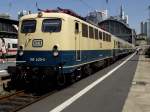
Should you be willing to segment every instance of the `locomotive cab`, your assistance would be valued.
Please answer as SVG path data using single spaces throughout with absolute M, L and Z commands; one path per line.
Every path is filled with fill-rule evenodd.
M 57 17 L 56 15 L 58 14 L 50 14 L 49 17 L 45 17 L 48 15 L 43 14 L 43 16 L 38 14 L 39 15 L 29 15 L 22 18 L 20 22 L 19 41 L 19 46 L 17 58 L 17 61 L 21 61 L 25 62 L 25 65 L 32 66 L 51 66 L 58 64 L 60 59 L 61 59 L 61 53 L 59 52 L 61 49 L 61 44 L 59 43 L 63 42 L 63 34 L 64 30 L 63 25 L 62 25 L 64 21 L 62 17 Z

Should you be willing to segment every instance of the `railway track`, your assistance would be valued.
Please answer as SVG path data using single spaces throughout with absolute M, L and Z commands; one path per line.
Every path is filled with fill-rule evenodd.
M 55 91 L 50 92 L 46 94 L 39 96 L 34 96 L 33 94 L 27 93 L 24 91 L 19 91 L 15 93 L 7 96 L 1 97 L 0 98 L 0 112 L 14 112 L 19 111 L 19 110 L 24 108 L 27 107 L 27 106 L 32 104 L 40 100 L 41 100 L 46 97 L 54 93 Z

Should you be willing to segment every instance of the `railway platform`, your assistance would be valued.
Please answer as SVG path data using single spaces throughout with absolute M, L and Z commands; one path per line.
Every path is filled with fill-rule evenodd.
M 3 83 L 6 83 L 8 80 L 6 77 L 9 75 L 6 70 L 0 70 L 0 95 L 3 91 Z
M 150 97 L 150 58 L 145 58 L 145 56 L 144 55 L 140 55 L 136 71 L 134 77 L 133 82 L 132 80 L 132 85 L 130 89 L 130 93 L 129 91 L 128 96 L 125 102 L 125 104 L 123 108 L 123 111 L 121 112 L 150 112 L 150 99 L 149 101 Z
M 4 62 L 3 63 L 1 58 L 0 60 L 0 74 L 6 69 L 7 69 L 8 66 L 15 66 L 15 63 L 16 59 L 14 58 L 7 58 L 7 60 L 6 58 Z
M 10 75 L 8 74 L 6 69 L 7 69 L 8 66 L 14 66 L 15 64 L 15 60 L 17 59 L 13 58 L 9 58 L 4 61 L 6 62 L 2 62 L 2 59 L 0 59 L 0 95 L 3 94 L 3 83 L 8 83 L 6 82 L 10 80 L 6 78 L 8 77 L 6 76 Z

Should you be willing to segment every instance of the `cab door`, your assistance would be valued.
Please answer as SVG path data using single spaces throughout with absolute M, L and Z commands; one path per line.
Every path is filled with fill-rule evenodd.
M 76 61 L 81 61 L 81 52 L 80 43 L 80 39 L 81 35 L 80 37 L 81 33 L 80 35 L 81 32 L 80 29 L 81 31 L 80 27 L 81 29 L 80 24 L 81 26 L 80 22 L 76 21 L 75 22 L 75 47 L 76 57 Z

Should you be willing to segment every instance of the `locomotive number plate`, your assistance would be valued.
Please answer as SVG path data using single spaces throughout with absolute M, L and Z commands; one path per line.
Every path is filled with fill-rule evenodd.
M 38 57 L 34 58 L 30 58 L 29 60 L 32 62 L 45 62 L 46 60 L 46 58 L 41 57 Z
M 41 39 L 34 39 L 32 42 L 32 46 L 35 47 L 42 47 L 43 45 L 43 40 Z

